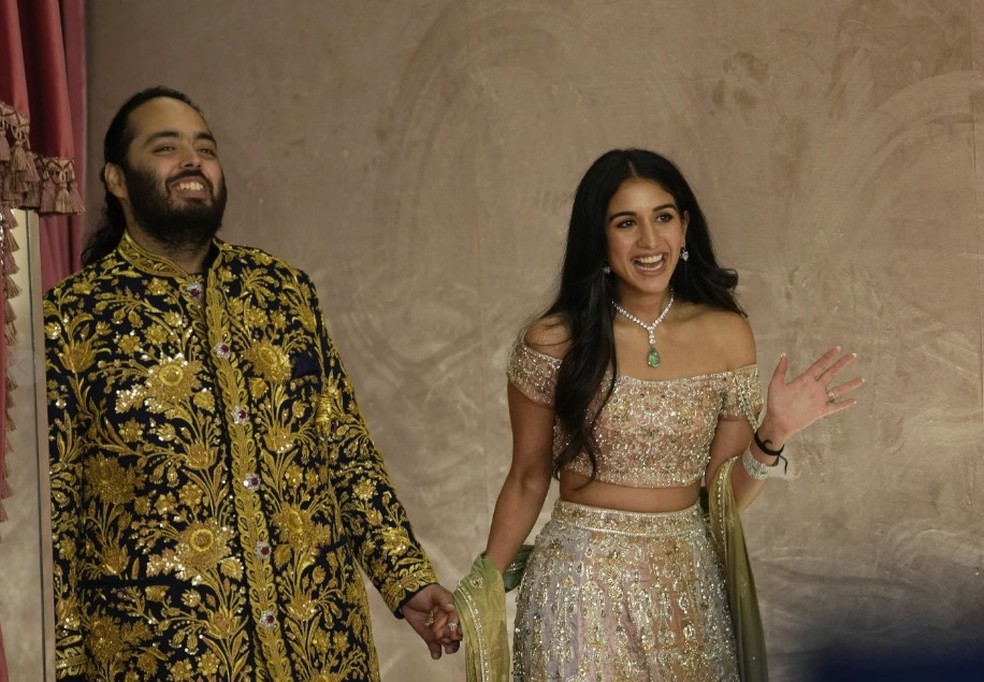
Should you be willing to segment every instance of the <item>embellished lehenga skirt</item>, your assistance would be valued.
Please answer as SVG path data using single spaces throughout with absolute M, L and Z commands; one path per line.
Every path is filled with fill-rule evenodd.
M 513 678 L 525 682 L 638 682 L 647 681 L 703 682 L 738 679 L 734 639 L 723 570 L 714 548 L 710 530 L 698 504 L 679 512 L 648 514 L 589 507 L 558 500 L 551 519 L 538 536 L 525 573 L 518 601 L 514 642 Z

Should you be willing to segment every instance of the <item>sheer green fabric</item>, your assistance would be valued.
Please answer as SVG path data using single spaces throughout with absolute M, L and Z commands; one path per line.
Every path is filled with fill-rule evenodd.
M 454 603 L 459 616 L 465 650 L 467 682 L 508 682 L 511 662 L 506 625 L 505 594 L 520 585 L 532 545 L 523 544 L 503 575 L 485 554 L 479 555 L 473 563 L 470 573 L 461 580 L 453 594 Z
M 768 674 L 765 641 L 752 572 L 747 552 L 740 518 L 731 483 L 731 472 L 738 458 L 731 458 L 719 467 L 708 489 L 709 514 L 711 529 L 725 569 L 731 614 L 734 626 L 740 678 L 744 682 L 767 682 Z
M 505 593 L 502 574 L 489 558 L 483 554 L 475 559 L 470 573 L 461 580 L 453 594 L 454 604 L 458 614 L 463 638 L 467 682 L 509 682 L 510 658 L 506 624 Z

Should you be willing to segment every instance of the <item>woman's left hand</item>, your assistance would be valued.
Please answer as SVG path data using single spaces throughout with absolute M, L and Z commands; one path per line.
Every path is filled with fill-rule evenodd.
M 838 384 L 838 374 L 855 360 L 857 354 L 851 353 L 842 354 L 839 346 L 824 353 L 805 371 L 788 382 L 786 378 L 790 360 L 785 354 L 781 356 L 768 387 L 767 406 L 768 431 L 772 442 L 783 443 L 796 433 L 806 428 L 818 420 L 855 405 L 857 400 L 849 395 L 864 384 L 863 377 L 856 377 Z

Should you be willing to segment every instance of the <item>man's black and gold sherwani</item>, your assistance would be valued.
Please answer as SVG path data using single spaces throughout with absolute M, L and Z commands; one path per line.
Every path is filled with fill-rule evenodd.
M 205 274 L 190 277 L 170 262 L 145 252 L 126 235 L 117 250 L 51 290 L 44 300 L 47 365 L 58 680 L 180 680 L 373 680 L 379 677 L 360 565 L 393 611 L 436 577 L 413 533 L 363 421 L 350 384 L 327 333 L 313 285 L 303 273 L 261 251 L 215 241 Z

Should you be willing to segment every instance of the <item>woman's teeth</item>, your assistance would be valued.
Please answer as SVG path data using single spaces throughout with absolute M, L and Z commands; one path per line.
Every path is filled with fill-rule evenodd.
M 649 270 L 655 270 L 662 266 L 666 256 L 662 255 L 640 258 L 634 259 L 633 262 L 642 269 Z

